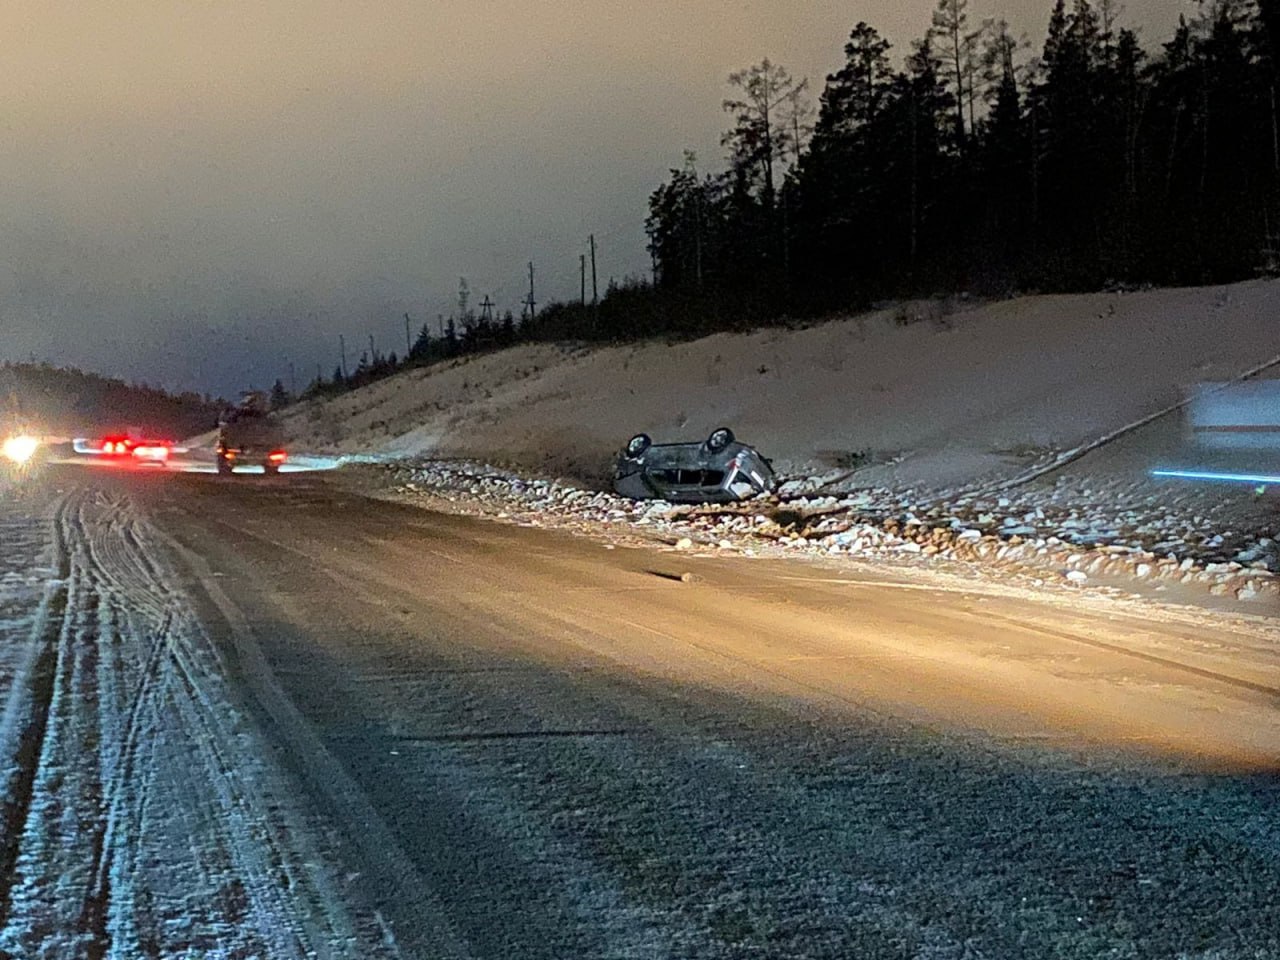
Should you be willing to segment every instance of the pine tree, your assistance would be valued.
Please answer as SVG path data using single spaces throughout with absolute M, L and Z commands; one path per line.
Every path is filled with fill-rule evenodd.
M 1010 33 L 1006 21 L 991 23 L 988 29 L 982 57 L 988 111 L 981 139 L 981 175 L 987 200 L 984 225 L 1000 255 L 1007 259 L 1015 255 L 1014 248 L 1023 242 L 1022 233 L 1030 223 L 1023 210 L 1030 191 L 1027 174 L 1028 139 L 1015 58 L 1017 43 Z
M 409 354 L 409 359 L 416 360 L 424 359 L 430 355 L 432 351 L 432 339 L 428 323 L 424 321 L 422 326 L 416 337 Z
M 706 278 L 713 273 L 713 253 L 719 246 L 716 230 L 719 192 L 714 181 L 707 179 L 699 180 L 694 153 L 686 151 L 684 168 L 670 170 L 670 180 L 656 189 L 649 198 L 649 214 L 645 226 L 649 241 L 648 249 L 656 266 L 656 283 L 666 289 L 692 288 L 701 289 Z
M 893 80 L 893 75 L 888 56 L 890 45 L 877 31 L 861 21 L 852 31 L 844 49 L 847 62 L 840 70 L 828 76 L 822 96 L 814 136 L 814 150 L 839 152 L 874 120 Z

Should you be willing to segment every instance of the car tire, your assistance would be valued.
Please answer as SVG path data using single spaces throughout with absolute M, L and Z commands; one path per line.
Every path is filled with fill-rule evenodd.
M 652 444 L 651 438 L 646 434 L 641 433 L 634 436 L 628 441 L 626 448 L 627 457 L 636 458 L 641 456 L 649 449 Z
M 233 465 L 225 458 L 220 455 L 217 459 L 217 474 L 223 476 L 229 476 L 233 474 Z
M 721 452 L 734 442 L 735 438 L 733 433 L 728 427 L 721 427 L 713 431 L 709 436 L 706 442 L 707 449 L 712 453 L 717 453 Z

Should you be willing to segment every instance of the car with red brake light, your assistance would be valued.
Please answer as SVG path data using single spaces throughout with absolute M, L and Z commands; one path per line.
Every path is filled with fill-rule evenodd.
M 74 441 L 74 449 L 79 453 L 98 456 L 117 461 L 127 461 L 141 464 L 162 466 L 167 464 L 174 446 L 170 441 L 155 439 L 144 439 L 128 434 L 109 434 L 98 440 L 87 440 L 81 439 Z

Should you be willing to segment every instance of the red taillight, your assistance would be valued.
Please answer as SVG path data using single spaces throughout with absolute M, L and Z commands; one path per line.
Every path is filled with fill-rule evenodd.
M 283 463 L 286 459 L 286 453 L 282 449 L 269 453 L 268 460 L 273 463 Z

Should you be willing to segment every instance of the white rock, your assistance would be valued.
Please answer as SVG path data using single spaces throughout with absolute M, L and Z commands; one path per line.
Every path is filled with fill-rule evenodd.
M 675 549 L 680 550 L 690 550 L 693 546 L 693 542 L 689 537 L 685 537 L 678 540 L 675 545 Z
M 1074 583 L 1082 583 L 1088 580 L 1088 576 L 1085 572 L 1078 570 L 1068 570 L 1064 575 L 1066 579 Z

